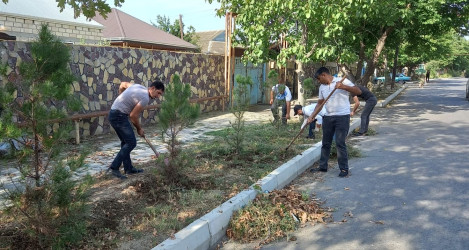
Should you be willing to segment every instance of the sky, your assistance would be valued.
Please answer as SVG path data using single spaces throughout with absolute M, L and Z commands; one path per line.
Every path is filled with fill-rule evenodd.
M 143 21 L 151 24 L 151 21 L 155 23 L 157 15 L 169 17 L 172 24 L 178 18 L 180 13 L 182 16 L 182 20 L 186 28 L 192 25 L 197 32 L 217 30 L 225 30 L 225 21 L 224 17 L 220 18 L 215 16 L 215 9 L 219 8 L 220 4 L 215 1 L 211 4 L 210 4 L 204 0 L 125 0 L 121 7 L 116 7 L 118 9 Z M 113 4 L 114 0 L 105 0 L 112 8 L 116 8 Z

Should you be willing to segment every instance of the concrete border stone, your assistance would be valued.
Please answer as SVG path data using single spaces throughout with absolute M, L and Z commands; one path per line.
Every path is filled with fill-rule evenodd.
M 386 98 L 384 101 L 379 102 L 376 106 L 379 107 L 384 107 L 398 95 L 405 89 L 406 89 L 408 85 L 405 85 L 403 86 L 394 93 Z

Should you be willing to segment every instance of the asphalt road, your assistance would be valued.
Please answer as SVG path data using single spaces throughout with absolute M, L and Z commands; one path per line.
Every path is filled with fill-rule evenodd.
M 324 200 L 326 206 L 333 208 L 334 223 L 303 227 L 293 234 L 297 239 L 293 241 L 282 241 L 263 246 L 262 249 L 348 249 L 446 249 L 469 249 L 469 103 L 465 98 L 465 85 L 468 78 L 455 78 L 452 79 L 433 80 L 422 89 L 413 87 L 405 90 L 388 108 L 376 109 L 372 115 L 371 127 L 377 131 L 377 135 L 356 139 L 363 154 L 363 158 L 354 158 L 349 161 L 351 176 L 343 179 L 336 177 L 339 171 L 335 168 L 324 174 L 324 181 L 304 184 L 298 188 L 316 194 L 317 198 Z M 254 246 L 228 243 L 223 249 L 248 249 Z

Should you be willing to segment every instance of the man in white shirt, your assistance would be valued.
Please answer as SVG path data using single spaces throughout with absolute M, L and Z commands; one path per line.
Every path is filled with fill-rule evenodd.
M 316 105 L 315 103 L 304 107 L 301 106 L 303 105 L 295 105 L 294 108 L 294 115 L 301 115 L 305 116 L 304 121 L 301 127 L 302 130 L 308 123 L 308 117 L 310 117 L 313 113 L 315 109 Z M 317 113 L 316 119 L 312 121 L 314 122 L 309 123 L 309 132 L 307 137 L 305 138 L 311 139 L 315 139 L 314 131 L 315 127 L 320 128 L 321 128 L 323 117 L 326 113 L 324 106 L 318 114 Z
M 271 94 L 270 105 L 271 103 L 271 110 L 273 114 L 274 118 L 274 124 L 276 124 L 279 120 L 278 108 L 282 106 L 282 124 L 286 125 L 287 121 L 287 119 L 290 119 L 290 112 L 292 95 L 289 89 L 285 84 L 281 84 L 279 83 L 272 87 Z
M 347 79 L 340 80 L 340 78 L 332 76 L 327 68 L 321 67 L 315 72 L 315 77 L 321 84 L 319 88 L 319 97 L 318 104 L 314 110 L 318 109 L 325 100 L 334 89 L 336 90 L 325 104 L 326 114 L 323 118 L 323 133 L 321 153 L 319 164 L 319 169 L 312 169 L 313 172 L 318 171 L 327 172 L 328 162 L 332 141 L 335 133 L 335 138 L 337 150 L 337 154 L 340 171 L 339 177 L 344 177 L 348 176 L 348 161 L 347 150 L 345 140 L 349 131 L 350 121 L 350 109 L 349 92 L 353 95 L 360 95 L 362 91 Z M 312 122 L 315 117 L 309 117 L 309 121 Z

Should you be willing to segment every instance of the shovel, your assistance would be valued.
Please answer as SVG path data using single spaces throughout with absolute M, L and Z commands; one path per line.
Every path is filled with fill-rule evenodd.
M 157 159 L 159 156 L 159 154 L 149 140 L 144 136 L 143 137 L 147 143 L 153 151 L 155 154 Z

